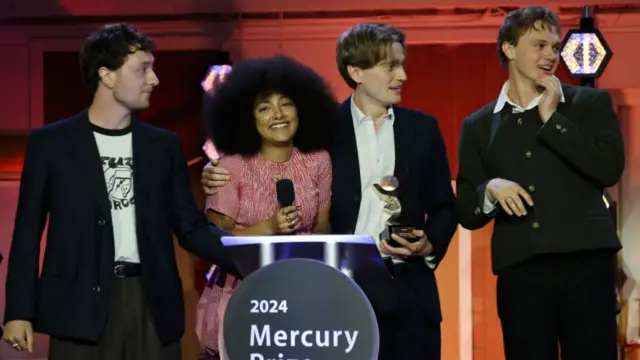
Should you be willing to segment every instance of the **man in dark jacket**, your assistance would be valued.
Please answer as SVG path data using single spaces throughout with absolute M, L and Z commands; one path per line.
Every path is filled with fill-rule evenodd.
M 495 219 L 492 246 L 493 271 L 497 274 L 497 304 L 503 332 L 506 360 L 557 360 L 561 354 L 563 360 L 617 360 L 616 298 L 614 279 L 617 252 L 621 247 L 614 224 L 603 199 L 604 189 L 618 183 L 623 171 L 625 160 L 622 136 L 609 93 L 600 90 L 561 84 L 553 75 L 558 65 L 561 42 L 558 17 L 548 9 L 533 6 L 520 9 L 509 14 L 500 28 L 497 45 L 500 59 L 510 75 L 497 100 L 466 118 L 462 127 L 459 148 L 459 171 L 457 179 L 457 213 L 462 226 L 470 230 L 479 229 Z
M 153 69 L 154 41 L 131 26 L 119 24 L 102 27 L 87 39 L 80 55 L 81 70 L 94 97 L 89 109 L 69 118 L 35 130 L 29 138 L 22 174 L 19 199 L 6 281 L 5 341 L 19 351 L 33 351 L 33 331 L 51 335 L 49 360 L 135 359 L 181 360 L 180 342 L 185 325 L 182 287 L 176 264 L 173 240 L 173 233 L 185 249 L 237 275 L 234 265 L 220 241 L 221 232 L 216 232 L 196 205 L 189 184 L 187 166 L 176 134 L 135 121 L 130 112 L 148 107 L 151 93 L 160 82 Z M 48 230 L 43 267 L 39 277 L 40 242 L 48 215 Z

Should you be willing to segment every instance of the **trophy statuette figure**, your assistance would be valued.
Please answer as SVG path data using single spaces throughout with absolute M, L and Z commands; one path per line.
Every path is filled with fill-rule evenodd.
M 385 203 L 384 210 L 389 216 L 385 228 L 380 235 L 380 240 L 385 240 L 391 247 L 401 247 L 391 236 L 393 233 L 411 242 L 415 242 L 419 240 L 414 231 L 417 227 L 399 224 L 398 219 L 402 212 L 402 207 L 399 198 L 398 191 L 400 187 L 399 179 L 392 175 L 388 175 L 381 178 L 379 184 L 373 184 L 376 193 L 380 199 Z

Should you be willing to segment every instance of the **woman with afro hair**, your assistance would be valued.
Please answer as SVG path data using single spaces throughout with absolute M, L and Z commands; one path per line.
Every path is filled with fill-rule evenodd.
M 228 170 L 231 180 L 215 194 L 207 198 L 205 208 L 210 221 L 228 233 L 239 236 L 324 233 L 330 233 L 329 211 L 331 194 L 332 168 L 327 148 L 332 132 L 331 124 L 337 117 L 337 106 L 331 90 L 322 77 L 310 68 L 288 57 L 278 56 L 269 58 L 250 59 L 236 65 L 223 83 L 217 87 L 205 102 L 205 128 L 218 153 L 222 155 L 218 165 Z M 222 322 L 226 299 L 219 299 L 221 292 L 209 290 L 214 286 L 212 279 L 221 277 L 214 268 L 199 303 L 198 326 L 211 329 L 197 329 L 200 339 L 209 355 L 224 357 L 222 334 Z M 293 182 L 295 197 L 294 205 L 281 208 L 276 193 L 276 183 L 281 179 L 289 179 Z M 238 283 L 227 278 L 224 286 L 227 296 Z
M 207 198 L 206 209 L 210 220 L 220 228 L 234 235 L 265 235 L 319 233 L 330 233 L 329 212 L 332 171 L 329 155 L 326 150 L 331 134 L 331 123 L 336 119 L 336 103 L 330 88 L 321 77 L 310 68 L 288 57 L 277 56 L 271 58 L 249 59 L 237 65 L 223 84 L 215 90 L 208 104 L 209 119 L 205 124 L 218 152 L 225 155 L 220 159 L 220 166 L 224 166 L 230 173 L 231 181 L 219 190 L 217 194 Z M 281 179 L 291 179 L 294 185 L 295 199 L 294 205 L 281 209 L 276 196 L 276 182 Z

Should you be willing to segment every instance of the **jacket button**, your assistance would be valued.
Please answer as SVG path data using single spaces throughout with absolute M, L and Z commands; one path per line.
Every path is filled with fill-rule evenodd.
M 360 201 L 360 196 L 358 195 L 354 195 L 353 199 L 355 202 Z
M 98 224 L 101 225 L 101 226 L 106 224 L 106 221 L 104 219 L 100 219 L 99 221 L 98 219 Z
M 540 227 L 540 224 L 537 222 L 533 222 L 532 224 L 532 228 L 536 229 Z
M 100 286 L 96 285 L 95 286 L 94 285 L 92 289 L 93 291 L 94 292 L 100 292 L 101 290 Z
M 520 118 L 517 120 L 517 124 L 519 125 L 522 125 L 523 121 L 522 118 Z
M 475 216 L 476 215 L 479 215 L 481 213 L 481 209 L 478 207 L 476 207 L 474 211 Z
M 529 185 L 528 188 L 529 192 L 534 192 L 535 190 L 535 186 L 533 185 Z
M 527 151 L 525 154 L 525 155 L 526 158 L 530 158 L 532 156 L 532 152 L 531 151 Z

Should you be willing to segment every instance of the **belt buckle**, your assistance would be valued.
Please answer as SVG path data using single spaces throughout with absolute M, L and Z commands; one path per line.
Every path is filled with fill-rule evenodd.
M 125 266 L 124 264 L 118 264 L 114 266 L 114 274 L 116 278 L 120 278 L 121 279 L 126 277 L 125 274 L 120 270 L 124 270 Z

